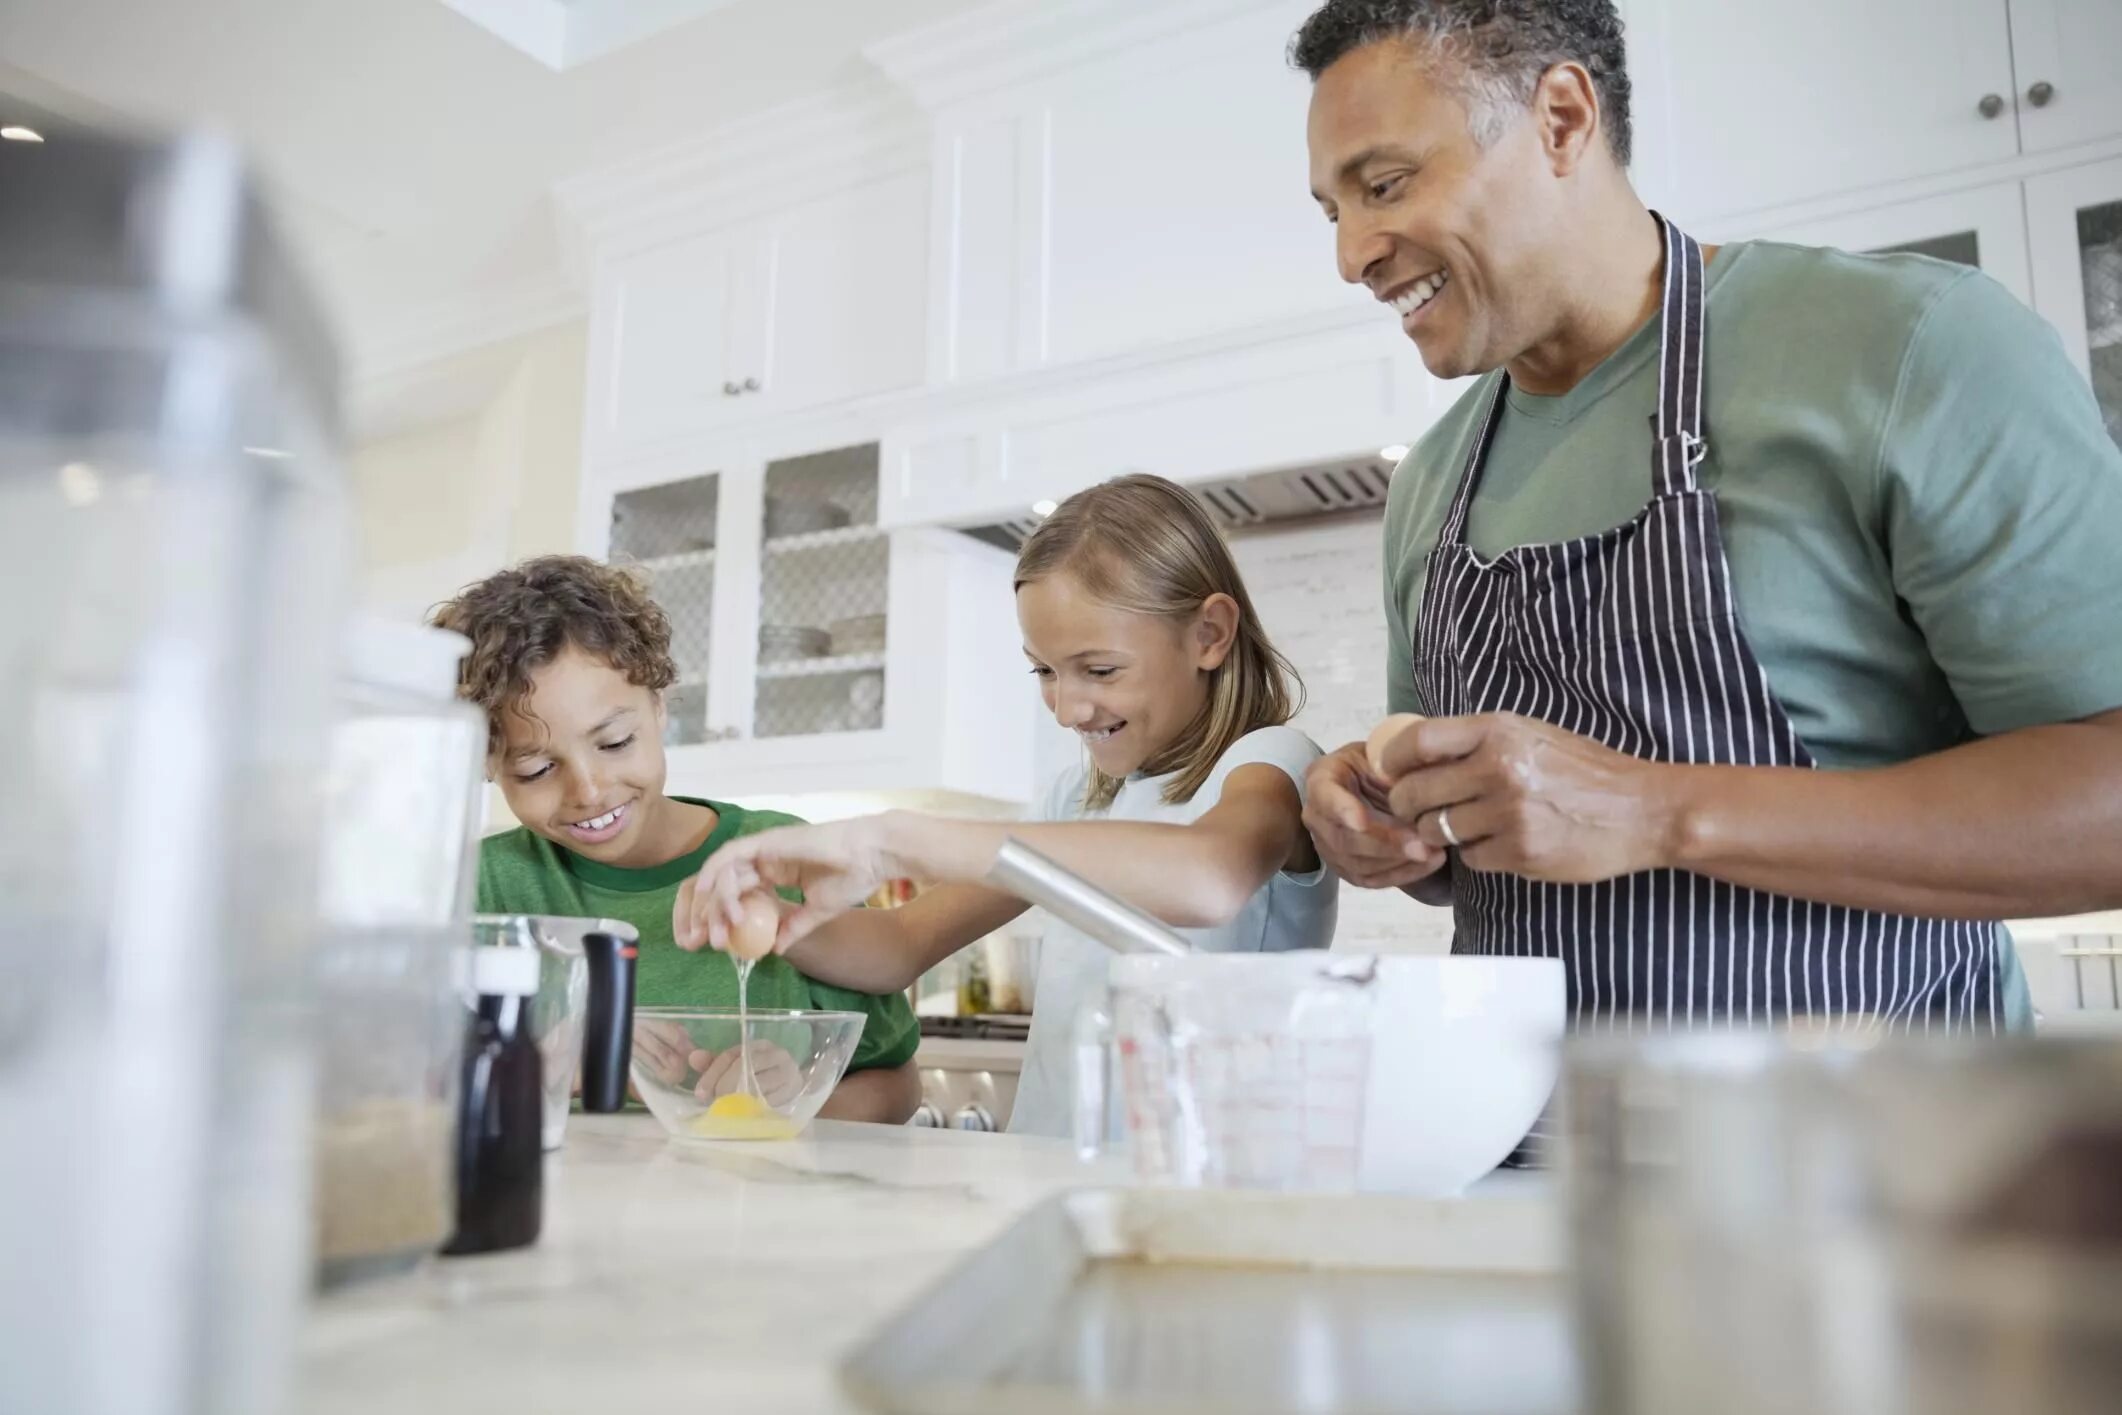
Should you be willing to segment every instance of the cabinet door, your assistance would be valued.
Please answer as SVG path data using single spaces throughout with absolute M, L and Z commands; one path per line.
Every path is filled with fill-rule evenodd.
M 1901 203 L 1856 214 L 1758 233 L 1773 239 L 1864 253 L 1907 251 L 1979 267 L 2029 305 L 2033 298 L 2022 189 L 2018 182 L 2007 182 L 1944 196 Z
M 596 295 L 597 343 L 603 373 L 591 390 L 601 443 L 613 452 L 639 447 L 729 417 L 740 399 L 728 391 L 736 377 L 733 293 L 740 262 L 752 258 L 752 243 L 742 236 L 720 233 L 685 240 L 616 259 L 602 272 Z
M 758 323 L 760 346 L 744 354 L 743 378 L 758 380 L 764 393 L 742 397 L 746 415 L 814 407 L 913 386 L 923 378 L 926 345 L 929 191 L 927 173 L 917 171 L 778 214 L 765 226 L 754 271 L 768 297 Z
M 1755 211 L 2013 156 L 2018 152 L 2009 18 L 2002 0 L 1786 0 L 1627 0 L 1629 63 L 1642 142 L 1637 153 L 1638 184 L 1650 200 L 1686 221 Z
M 2021 130 L 2027 151 L 2043 151 L 2122 133 L 2122 0 L 2009 0 Z
M 1223 21 L 1203 24 L 1076 71 L 1050 85 L 1032 106 L 996 123 L 1003 137 L 969 131 L 955 178 L 960 185 L 958 277 L 989 282 L 957 292 L 952 312 L 962 325 L 963 365 L 969 372 L 991 372 L 998 355 L 1016 366 L 1077 361 L 1226 333 L 1320 311 L 1372 309 L 1367 294 L 1344 285 L 1335 270 L 1332 231 L 1306 193 L 1305 125 L 1311 86 L 1282 59 L 1289 35 L 1312 6 L 1304 0 L 1280 0 Z M 998 240 L 1020 243 L 1015 260 L 980 245 Z M 997 338 L 998 319 L 1019 326 Z
M 759 525 L 760 558 L 756 670 L 751 735 L 759 740 L 880 732 L 886 727 L 890 684 L 886 672 L 887 631 L 918 632 L 914 626 L 890 624 L 890 541 L 878 524 L 878 446 L 869 444 L 770 461 L 765 465 Z
M 699 743 L 718 735 L 709 719 L 717 607 L 716 582 L 723 476 L 712 472 L 681 481 L 617 493 L 610 501 L 609 561 L 640 571 L 669 620 L 678 679 L 666 692 L 666 744 L 675 746 Z
M 2028 181 L 2026 188 L 2036 308 L 2057 327 L 2074 362 L 2089 376 L 2111 435 L 2122 445 L 2122 160 L 2111 160 L 2068 170 Z

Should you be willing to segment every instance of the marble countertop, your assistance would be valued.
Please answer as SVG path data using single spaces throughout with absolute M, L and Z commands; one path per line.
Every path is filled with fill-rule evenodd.
M 794 1142 L 690 1147 L 668 1142 L 649 1116 L 572 1116 L 564 1149 L 547 1157 L 545 1231 L 533 1248 L 487 1257 L 431 1260 L 412 1274 L 339 1291 L 318 1303 L 304 1333 L 297 1408 L 312 1415 L 443 1412 L 678 1411 L 711 1399 L 717 1409 L 793 1414 L 855 1411 L 836 1383 L 838 1359 L 968 1251 L 986 1242 L 1035 1201 L 1063 1187 L 1123 1180 L 1119 1168 L 1081 1165 L 1064 1141 L 819 1121 Z

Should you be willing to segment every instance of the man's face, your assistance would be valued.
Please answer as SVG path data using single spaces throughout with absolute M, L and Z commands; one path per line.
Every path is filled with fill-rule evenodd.
M 1310 104 L 1308 138 L 1312 192 L 1335 227 L 1340 274 L 1387 302 L 1433 374 L 1446 379 L 1499 368 L 1542 337 L 1557 317 L 1540 289 L 1547 264 L 1539 254 L 1554 216 L 1551 173 L 1535 124 L 1516 112 L 1487 148 L 1475 140 L 1467 108 L 1453 85 L 1437 81 L 1434 61 L 1410 42 L 1384 41 L 1353 50 L 1319 74 Z

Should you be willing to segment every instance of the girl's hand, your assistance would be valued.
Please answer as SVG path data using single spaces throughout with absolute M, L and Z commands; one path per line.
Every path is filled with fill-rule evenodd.
M 742 920 L 746 894 L 789 887 L 803 891 L 804 905 L 784 910 L 773 949 L 783 952 L 830 919 L 858 905 L 903 871 L 883 845 L 883 816 L 820 825 L 780 828 L 740 838 L 716 850 L 696 877 L 682 884 L 674 907 L 673 934 L 678 946 L 693 951 L 706 947 L 728 949 L 731 928 Z

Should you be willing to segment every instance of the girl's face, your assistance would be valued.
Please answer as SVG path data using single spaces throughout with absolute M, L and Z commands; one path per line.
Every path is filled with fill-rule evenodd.
M 662 735 L 665 714 L 660 695 L 633 683 L 603 660 L 570 647 L 530 675 L 532 692 L 525 702 L 503 714 L 504 739 L 489 767 L 516 817 L 537 834 L 600 863 L 629 868 L 652 865 L 666 774 Z
M 1078 733 L 1099 771 L 1124 779 L 1160 754 L 1191 726 L 1206 704 L 1212 674 L 1227 658 L 1234 642 L 1238 611 L 1234 599 L 1214 595 L 1188 618 L 1176 619 L 1115 608 L 1088 595 L 1074 576 L 1064 572 L 1026 583 L 1016 595 L 1024 647 L 1046 704 L 1060 724 Z

